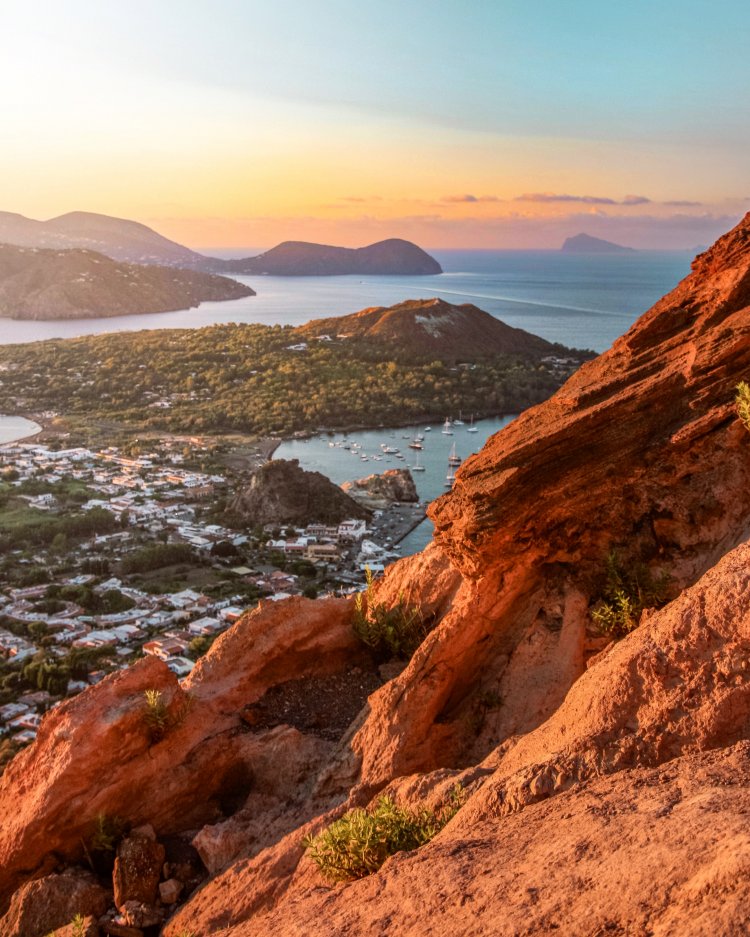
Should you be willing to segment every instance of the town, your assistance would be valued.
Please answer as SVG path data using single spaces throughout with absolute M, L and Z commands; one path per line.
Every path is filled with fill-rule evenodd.
M 377 573 L 385 561 L 397 556 L 378 511 L 372 523 L 353 518 L 332 526 L 313 522 L 303 528 L 258 527 L 241 530 L 227 524 L 223 513 L 231 480 L 208 459 L 208 443 L 198 437 L 161 440 L 135 456 L 112 446 L 96 451 L 81 447 L 65 449 L 29 442 L 0 447 L 0 771 L 18 749 L 34 740 L 43 712 L 146 654 L 159 656 L 179 678 L 186 676 L 214 639 L 260 600 L 277 601 L 297 594 L 313 598 L 324 592 L 348 593 L 361 588 L 367 568 Z M 422 508 L 402 505 L 399 509 L 420 520 Z M 212 471 L 200 470 L 208 461 Z

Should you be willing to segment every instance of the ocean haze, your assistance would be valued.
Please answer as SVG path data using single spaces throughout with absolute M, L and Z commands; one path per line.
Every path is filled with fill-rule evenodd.
M 522 328 L 551 341 L 602 352 L 635 321 L 637 317 L 679 282 L 690 271 L 691 252 L 640 252 L 624 255 L 572 255 L 554 251 L 456 251 L 431 251 L 444 268 L 442 275 L 417 277 L 403 276 L 277 277 L 269 276 L 235 277 L 258 291 L 258 296 L 228 302 L 204 303 L 196 309 L 156 314 L 81 320 L 21 322 L 0 319 L 0 345 L 108 332 L 147 329 L 198 327 L 230 322 L 256 322 L 272 325 L 300 325 L 314 318 L 347 314 L 372 306 L 389 306 L 405 300 L 439 296 L 454 304 L 473 303 L 512 326 Z

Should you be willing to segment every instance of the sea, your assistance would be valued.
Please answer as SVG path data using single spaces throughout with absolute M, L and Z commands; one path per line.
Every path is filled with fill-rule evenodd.
M 30 437 L 41 431 L 41 426 L 34 422 L 19 416 L 6 415 L 0 414 L 0 445 L 5 445 L 12 442 Z
M 370 306 L 388 306 L 405 300 L 439 296 L 452 303 L 473 303 L 514 327 L 523 328 L 550 341 L 598 352 L 606 350 L 641 314 L 689 273 L 693 252 L 641 252 L 599 255 L 563 253 L 559 251 L 432 251 L 445 271 L 436 276 L 236 277 L 256 290 L 257 296 L 221 303 L 204 303 L 195 309 L 150 315 L 58 321 L 17 321 L 0 318 L 0 345 L 121 331 L 199 327 L 230 322 L 299 325 L 316 318 L 347 314 Z M 367 456 L 367 461 L 343 448 L 344 436 L 331 436 L 286 442 L 278 449 L 275 458 L 298 458 L 302 467 L 321 471 L 337 483 L 414 461 L 406 437 L 426 427 L 408 427 L 400 431 L 370 431 L 349 434 L 346 441 Z M 478 433 L 467 434 L 465 426 L 455 426 L 453 437 L 442 435 L 439 424 L 431 427 L 420 454 L 426 471 L 414 475 L 421 499 L 432 500 L 445 490 L 448 450 L 455 441 L 457 454 L 464 458 L 514 417 L 500 414 L 495 418 L 477 422 Z M 424 548 L 433 530 L 427 520 L 401 542 L 403 556 Z M 388 444 L 406 455 L 405 461 L 373 458 Z
M 634 320 L 689 272 L 692 252 L 640 252 L 606 255 L 569 254 L 558 251 L 435 251 L 445 273 L 436 276 L 236 277 L 256 290 L 257 296 L 227 302 L 205 303 L 191 310 L 136 316 L 56 321 L 18 321 L 0 318 L 0 345 L 128 330 L 197 327 L 232 322 L 256 322 L 271 325 L 299 325 L 315 318 L 347 314 L 367 307 L 391 305 L 404 300 L 439 296 L 452 303 L 473 303 L 512 326 L 525 329 L 552 341 L 599 352 L 605 350 Z

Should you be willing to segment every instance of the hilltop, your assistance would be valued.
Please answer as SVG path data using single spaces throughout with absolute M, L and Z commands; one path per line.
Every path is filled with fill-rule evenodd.
M 17 247 L 0 243 L 0 317 L 19 319 L 65 319 L 143 314 L 185 309 L 196 306 L 205 301 L 222 301 L 255 295 L 252 289 L 230 278 L 193 271 L 180 271 L 165 267 L 147 266 L 117 262 L 97 252 L 81 249 L 61 250 Z
M 629 247 L 623 246 L 613 242 L 582 233 L 575 236 L 567 238 L 561 247 L 561 251 L 571 253 L 631 253 L 635 250 Z
M 280 276 L 386 275 L 419 275 L 440 274 L 442 269 L 437 261 L 416 245 L 403 239 L 392 238 L 362 248 L 352 249 L 305 242 L 292 241 L 284 242 L 261 255 L 243 260 L 225 262 L 233 272 L 247 274 L 270 274 Z
M 389 239 L 361 248 L 353 249 L 295 241 L 284 242 L 256 257 L 229 260 L 203 255 L 165 237 L 142 223 L 91 212 L 74 211 L 46 221 L 33 220 L 16 213 L 0 212 L 0 242 L 25 247 L 64 249 L 79 248 L 94 250 L 115 260 L 141 264 L 167 266 L 221 274 L 254 275 L 271 274 L 283 276 L 356 274 L 361 275 L 413 275 L 442 273 L 440 264 L 412 242 L 395 238 Z
M 296 330 L 300 336 L 309 338 L 323 336 L 372 341 L 382 345 L 452 360 L 460 359 L 469 360 L 497 355 L 519 355 L 527 357 L 541 357 L 562 349 L 522 329 L 512 328 L 488 313 L 471 304 L 453 305 L 439 298 L 421 300 L 409 300 L 390 307 L 372 307 L 350 315 L 314 320 Z

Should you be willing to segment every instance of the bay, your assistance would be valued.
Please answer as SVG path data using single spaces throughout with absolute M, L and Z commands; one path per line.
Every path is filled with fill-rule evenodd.
M 322 434 L 306 439 L 289 440 L 282 443 L 274 454 L 274 458 L 298 460 L 303 469 L 320 472 L 337 484 L 396 468 L 412 468 L 419 461 L 425 470 L 412 472 L 420 501 L 430 502 L 449 490 L 446 480 L 449 471 L 448 458 L 453 446 L 462 461 L 481 449 L 488 438 L 511 422 L 515 415 L 483 419 L 474 424 L 478 432 L 469 432 L 470 414 L 462 414 L 465 424 L 451 426 L 452 435 L 445 435 L 441 424 L 431 424 L 429 432 L 424 424 L 395 429 L 379 429 L 345 433 Z M 426 547 L 432 535 L 432 523 L 427 519 L 401 541 L 401 552 L 405 557 Z M 410 449 L 409 444 L 417 434 L 424 435 L 421 452 Z M 385 447 L 398 450 L 403 459 L 399 459 L 397 454 L 384 452 Z

